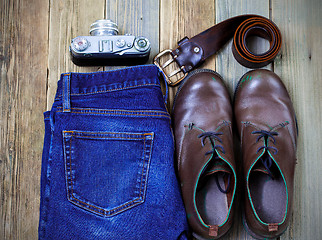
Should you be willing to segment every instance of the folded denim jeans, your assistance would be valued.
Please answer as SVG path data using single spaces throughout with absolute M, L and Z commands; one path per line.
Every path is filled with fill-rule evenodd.
M 45 112 L 45 136 L 42 163 L 41 182 L 41 195 L 39 229 L 39 239 L 141 239 L 184 239 L 183 234 L 188 228 L 184 206 L 174 168 L 174 142 L 169 115 L 166 109 L 165 98 L 161 91 L 158 68 L 153 65 L 145 65 L 104 72 L 84 73 L 67 73 L 61 75 L 54 103 L 51 111 Z

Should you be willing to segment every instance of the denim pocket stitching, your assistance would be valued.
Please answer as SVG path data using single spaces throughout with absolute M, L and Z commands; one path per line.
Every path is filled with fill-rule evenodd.
M 144 202 L 144 197 L 146 190 L 146 185 L 147 177 L 149 169 L 149 163 L 151 156 L 153 140 L 153 133 L 134 133 L 100 132 L 87 132 L 77 131 L 77 133 L 90 134 L 112 134 L 133 135 L 144 136 L 143 138 L 115 137 L 108 137 L 88 136 L 86 137 L 93 138 L 102 138 L 119 139 L 123 139 L 144 140 L 143 157 L 143 164 L 141 174 L 140 186 L 139 191 L 139 196 L 119 206 L 117 206 L 109 210 L 105 210 L 104 208 L 90 204 L 88 200 L 84 198 L 84 201 L 75 197 L 73 185 L 72 166 L 72 159 L 71 154 L 66 151 L 66 146 L 65 141 L 68 141 L 67 138 L 70 138 L 69 151 L 71 151 L 72 145 L 72 138 L 82 138 L 87 136 L 80 136 L 76 134 L 75 135 L 76 131 L 63 131 L 64 138 L 65 160 L 65 171 L 68 195 L 68 200 L 79 207 L 84 208 L 91 212 L 94 212 L 98 214 L 106 217 L 115 215 L 139 204 Z M 150 140 L 149 150 L 147 149 L 146 144 L 147 140 Z M 69 158 L 69 167 L 67 164 L 67 158 Z M 68 178 L 68 171 L 69 170 L 70 175 Z M 148 139 L 148 135 L 150 138 Z
M 75 134 L 75 131 L 64 131 L 64 133 L 68 133 L 64 135 L 67 135 L 73 137 L 73 136 L 77 138 L 99 138 L 116 139 L 120 139 L 141 140 L 145 140 L 146 136 L 150 136 L 153 134 L 149 133 L 128 133 L 110 132 L 100 132 L 86 131 L 88 132 L 81 131 L 77 131 L 77 133 L 90 134 L 94 134 L 99 135 L 97 134 L 104 135 L 108 134 L 121 135 L 119 134 L 126 135 L 132 135 L 145 136 L 140 138 L 138 137 L 121 137 L 111 136 L 107 137 L 101 136 L 89 136 L 79 135 Z
M 132 203 L 138 202 L 139 203 L 143 200 L 141 196 L 142 192 L 142 188 L 141 186 L 140 191 L 139 198 L 136 198 L 129 202 L 127 202 L 123 204 L 108 211 L 100 207 L 95 206 L 91 204 L 85 202 L 81 200 L 76 198 L 74 195 L 73 188 L 73 183 L 72 178 L 71 176 L 70 184 L 72 189 L 71 190 L 72 194 L 68 194 L 75 200 L 83 204 L 91 207 L 101 211 L 102 212 L 99 212 L 85 206 L 80 205 L 71 200 L 74 203 L 81 207 L 84 207 L 91 211 L 105 215 L 110 215 L 111 212 L 115 212 L 116 210 L 128 205 L 123 211 L 131 207 L 132 207 Z M 121 139 L 136 139 L 141 140 L 139 139 L 144 139 L 144 147 L 145 145 L 145 138 L 118 138 Z M 72 141 L 72 137 L 77 135 L 71 134 L 70 136 L 71 138 L 70 143 L 70 147 L 71 149 Z M 72 172 L 71 165 L 71 156 L 70 159 L 70 172 Z M 143 165 L 142 174 L 143 172 L 144 170 L 144 165 Z M 143 174 L 142 175 L 141 178 L 142 179 L 143 178 Z M 98 138 L 96 137 L 91 137 L 94 138 Z M 144 159 L 145 161 L 145 157 L 144 155 Z M 142 186 L 142 181 L 141 184 Z M 68 189 L 70 192 L 69 188 Z

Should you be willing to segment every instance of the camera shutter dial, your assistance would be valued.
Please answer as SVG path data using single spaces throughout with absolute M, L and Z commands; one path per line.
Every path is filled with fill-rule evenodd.
M 72 44 L 73 48 L 77 51 L 82 51 L 86 50 L 89 46 L 89 44 L 88 40 L 82 37 L 78 37 L 74 39 L 73 38 Z

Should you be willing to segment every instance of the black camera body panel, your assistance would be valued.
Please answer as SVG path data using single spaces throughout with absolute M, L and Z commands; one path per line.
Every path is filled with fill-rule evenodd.
M 127 56 L 123 58 L 117 57 L 107 57 L 109 58 L 103 57 L 105 58 L 99 57 L 77 57 L 72 54 L 71 55 L 71 59 L 74 64 L 80 66 L 126 66 L 141 65 L 146 63 L 149 59 L 149 53 L 145 54 L 147 55 L 139 55 L 141 56 L 135 55 L 127 55 Z

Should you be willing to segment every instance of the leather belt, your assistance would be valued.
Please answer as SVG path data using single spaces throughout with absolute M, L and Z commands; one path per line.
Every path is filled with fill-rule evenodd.
M 240 15 L 221 22 L 191 38 L 186 37 L 179 41 L 177 49 L 161 51 L 154 59 L 154 63 L 162 70 L 169 85 L 174 86 L 184 79 L 188 72 L 199 66 L 209 57 L 214 54 L 233 37 L 232 51 L 235 58 L 241 65 L 250 68 L 259 68 L 267 65 L 274 60 L 281 47 L 281 35 L 277 26 L 270 20 L 264 17 L 257 15 Z M 246 39 L 251 36 L 258 36 L 267 39 L 270 44 L 269 50 L 261 54 L 252 53 L 247 46 Z M 164 69 L 176 62 L 176 70 L 169 74 Z M 168 58 L 161 66 L 160 58 Z M 182 76 L 178 77 L 179 72 Z

